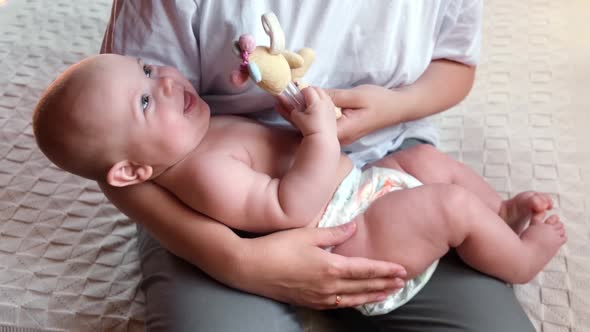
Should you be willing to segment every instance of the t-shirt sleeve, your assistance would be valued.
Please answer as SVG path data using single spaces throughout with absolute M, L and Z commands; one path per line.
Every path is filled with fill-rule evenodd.
M 111 16 L 105 32 L 101 48 L 101 53 L 113 53 L 138 57 L 148 64 L 167 65 L 175 67 L 181 71 L 198 90 L 200 64 L 198 42 L 198 7 L 195 1 L 186 1 L 182 2 L 153 0 L 114 0 L 112 5 Z
M 463 63 L 474 66 L 478 64 L 481 47 L 481 31 L 483 8 L 483 0 L 451 0 L 444 16 L 439 31 L 433 54 L 433 59 L 447 59 Z

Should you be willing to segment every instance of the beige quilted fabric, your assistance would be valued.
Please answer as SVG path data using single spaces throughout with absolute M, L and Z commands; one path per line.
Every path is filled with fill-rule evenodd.
M 136 249 L 135 226 L 108 203 L 95 184 L 67 174 L 51 165 L 37 149 L 33 139 L 30 121 L 32 110 L 42 91 L 57 74 L 84 56 L 97 52 L 110 8 L 110 1 L 31 1 L 9 0 L 0 10 L 0 326 L 13 326 L 55 331 L 143 331 L 144 300 L 137 286 L 140 279 L 139 261 Z
M 27 0 L 8 0 L 0 9 L 0 328 L 17 327 L 48 331 L 139 331 L 143 329 L 144 298 L 137 286 L 140 277 L 134 226 L 108 203 L 95 185 L 56 169 L 37 150 L 32 137 L 30 123 L 31 110 L 44 87 L 61 71 L 80 58 L 97 52 L 109 9 L 109 1 Z M 441 149 L 471 166 L 505 196 L 530 188 L 550 192 L 557 203 L 557 211 L 565 219 L 570 241 L 543 272 L 530 284 L 516 287 L 515 291 L 539 332 L 590 332 L 590 233 L 588 205 L 590 201 L 590 147 L 586 142 L 590 137 L 590 52 L 589 24 L 590 2 L 583 0 L 550 1 L 546 0 L 487 0 L 486 4 L 483 53 L 474 90 L 462 104 L 433 119 L 439 126 L 442 138 Z M 328 331 L 322 322 L 309 316 L 306 321 L 307 331 Z

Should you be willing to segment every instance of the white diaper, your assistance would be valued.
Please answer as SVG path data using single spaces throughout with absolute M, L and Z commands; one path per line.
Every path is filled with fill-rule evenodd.
M 362 171 L 355 167 L 342 182 L 335 193 L 317 227 L 330 227 L 339 225 L 349 222 L 359 214 L 364 212 L 373 201 L 387 193 L 397 190 L 412 188 L 422 185 L 418 180 L 408 174 L 392 169 L 376 167 L 372 167 Z M 378 315 L 388 313 L 409 301 L 421 290 L 431 277 L 438 263 L 438 259 L 423 273 L 411 280 L 407 281 L 404 288 L 380 302 L 362 305 L 356 308 L 365 315 Z

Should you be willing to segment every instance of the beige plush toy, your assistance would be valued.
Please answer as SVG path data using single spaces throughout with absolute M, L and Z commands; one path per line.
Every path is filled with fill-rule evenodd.
M 256 45 L 254 38 L 250 35 L 241 35 L 238 41 L 234 42 L 234 52 L 242 58 L 241 70 L 232 72 L 232 82 L 239 86 L 243 85 L 249 77 L 260 87 L 274 96 L 281 96 L 291 103 L 294 108 L 301 110 L 305 108 L 304 101 L 300 91 L 305 85 L 300 81 L 315 59 L 315 52 L 309 48 L 303 48 L 296 53 L 285 49 L 285 41 L 284 34 L 276 16 L 272 13 L 262 14 L 262 22 L 264 30 L 270 38 L 270 47 Z M 337 118 L 342 114 L 338 107 L 336 111 Z

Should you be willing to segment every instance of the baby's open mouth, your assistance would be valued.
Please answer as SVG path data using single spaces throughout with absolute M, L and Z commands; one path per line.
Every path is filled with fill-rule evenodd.
M 194 95 L 187 91 L 184 91 L 184 109 L 183 113 L 186 113 L 184 114 L 191 112 L 193 107 L 195 104 L 195 99 L 196 99 Z

